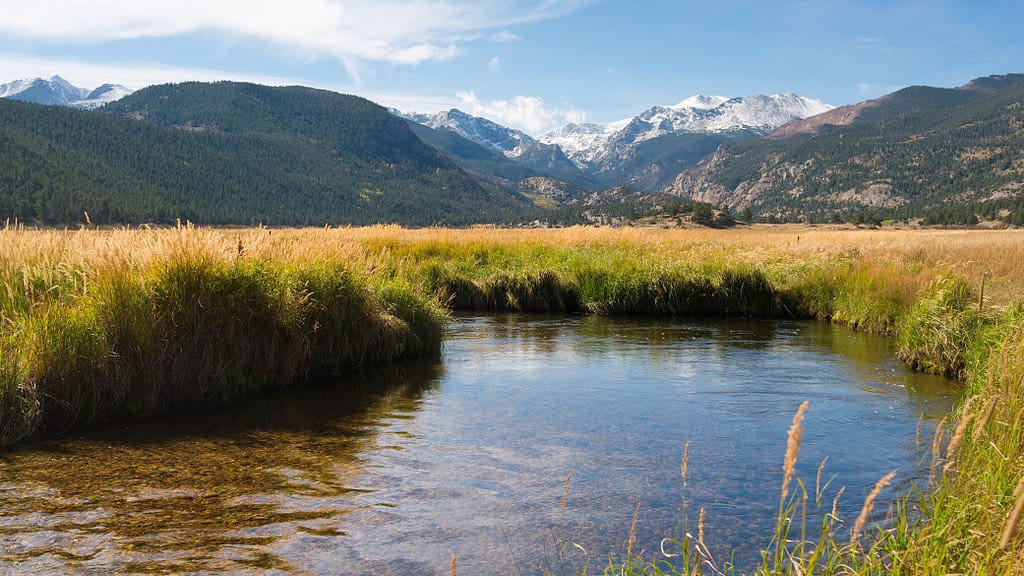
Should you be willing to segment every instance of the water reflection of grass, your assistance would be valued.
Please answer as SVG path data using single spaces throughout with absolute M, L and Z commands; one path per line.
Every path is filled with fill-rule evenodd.
M 380 420 L 415 411 L 424 393 L 437 383 L 438 373 L 435 361 L 368 372 L 349 379 L 323 382 L 237 401 L 228 409 L 210 409 L 181 413 L 131 425 L 100 428 L 82 440 L 45 439 L 6 452 L 0 482 L 20 489 L 0 491 L 0 542 L 17 545 L 0 546 L 0 565 L 59 571 L 99 568 L 106 572 L 151 573 L 279 571 L 294 572 L 297 568 L 274 552 L 276 544 L 294 530 L 320 538 L 338 537 L 340 517 L 348 514 L 360 492 L 361 454 L 375 446 Z

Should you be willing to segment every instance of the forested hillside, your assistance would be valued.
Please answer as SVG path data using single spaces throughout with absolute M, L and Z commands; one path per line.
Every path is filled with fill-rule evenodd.
M 1000 216 L 1011 221 L 1018 216 L 1024 191 L 1024 74 L 982 78 L 957 89 L 911 87 L 850 109 L 846 125 L 814 124 L 814 118 L 781 128 L 776 137 L 726 144 L 698 166 L 680 175 L 669 192 L 738 209 L 750 208 L 755 216 L 767 221 L 850 219 L 866 213 L 873 218 L 910 218 L 922 216 L 930 223 L 970 223 L 980 216 Z M 821 116 L 834 118 L 840 109 Z
M 84 221 L 86 211 L 94 223 L 172 222 L 179 219 L 208 224 L 326 224 L 393 222 L 415 225 L 500 221 L 530 203 L 518 194 L 479 182 L 437 151 L 421 142 L 402 120 L 363 98 L 300 87 L 278 88 L 225 82 L 212 84 L 190 83 L 149 87 L 94 113 L 0 99 L 0 217 L 44 224 L 66 224 Z

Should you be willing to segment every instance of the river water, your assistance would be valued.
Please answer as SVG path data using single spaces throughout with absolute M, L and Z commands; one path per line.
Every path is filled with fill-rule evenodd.
M 0 573 L 278 573 L 419 575 L 450 574 L 453 555 L 460 575 L 576 573 L 585 566 L 598 573 L 610 554 L 624 555 L 634 512 L 637 517 L 635 551 L 655 559 L 661 539 L 696 531 L 697 509 L 706 508 L 706 540 L 715 556 L 749 568 L 769 536 L 778 503 L 787 430 L 800 402 L 810 401 L 797 471 L 813 491 L 818 465 L 826 455 L 827 507 L 839 486 L 847 487 L 841 503 L 847 529 L 871 486 L 886 472 L 898 470 L 897 481 L 878 507 L 882 515 L 892 496 L 927 478 L 932 431 L 953 406 L 955 386 L 944 379 L 911 373 L 893 360 L 889 341 L 816 322 L 747 322 L 496 315 L 456 317 L 440 360 L 264 395 L 229 406 L 95 431 L 83 436 L 37 441 L 0 452 Z M 679 464 L 689 441 L 688 478 L 684 488 Z

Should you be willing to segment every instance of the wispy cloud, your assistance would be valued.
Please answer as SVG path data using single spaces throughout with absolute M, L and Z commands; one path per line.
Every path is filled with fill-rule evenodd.
M 886 39 L 878 37 L 863 37 L 856 40 L 855 45 L 857 48 L 864 49 L 873 49 L 887 46 L 888 42 Z
M 481 101 L 473 91 L 456 93 L 460 102 L 459 107 L 464 111 L 470 114 L 484 117 L 504 125 L 513 127 L 535 135 L 568 122 L 585 122 L 585 114 L 570 107 L 562 108 L 548 108 L 541 98 L 522 95 L 517 95 L 508 100 L 499 100 Z
M 174 36 L 202 30 L 258 39 L 314 55 L 337 58 L 350 67 L 360 60 L 382 61 L 400 64 L 416 64 L 431 60 L 443 60 L 457 55 L 466 43 L 485 37 L 502 43 L 519 39 L 506 28 L 519 24 L 561 16 L 577 8 L 589 0 L 323 0 L 162 0 L 156 3 L 133 0 L 37 0 L 6 5 L 0 24 L 0 33 L 15 38 L 77 43 L 95 43 L 113 40 Z
M 509 31 L 505 30 L 491 34 L 488 39 L 494 42 L 505 43 L 517 42 L 517 41 L 521 40 L 521 37 Z
M 488 71 L 492 73 L 496 72 L 501 66 L 501 61 L 499 57 L 495 56 L 489 59 L 487 66 Z

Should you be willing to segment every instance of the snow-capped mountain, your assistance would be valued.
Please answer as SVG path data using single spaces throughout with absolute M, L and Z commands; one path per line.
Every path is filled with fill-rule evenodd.
M 712 95 L 694 95 L 672 106 L 654 106 L 632 118 L 606 124 L 570 124 L 541 135 L 538 141 L 559 145 L 569 158 L 582 168 L 613 158 L 626 159 L 636 144 L 667 134 L 685 132 L 703 134 L 743 131 L 765 134 L 791 120 L 813 116 L 831 110 L 833 106 L 792 93 L 730 98 Z
M 82 99 L 88 94 L 88 90 L 76 87 L 66 80 L 59 76 L 54 76 L 48 79 L 41 78 L 16 80 L 7 84 L 0 85 L 0 97 L 8 98 L 50 105 L 67 105 L 71 102 Z
M 447 111 L 431 114 L 402 113 L 401 111 L 393 110 L 395 114 L 435 129 L 447 129 L 475 142 L 497 151 L 510 158 L 520 156 L 528 147 L 537 143 L 536 139 L 518 130 L 501 125 L 481 117 L 473 116 L 454 108 Z
M 91 92 L 82 99 L 69 103 L 70 106 L 82 109 L 94 109 L 106 104 L 120 99 L 132 93 L 133 91 L 121 85 L 111 84 L 104 84 Z
M 602 154 L 605 144 L 630 123 L 632 119 L 627 119 L 607 124 L 589 123 L 570 123 L 541 135 L 540 140 L 549 144 L 558 145 L 568 157 L 581 166 L 593 162 Z
M 447 130 L 503 155 L 521 166 L 583 186 L 627 183 L 648 190 L 658 189 L 670 182 L 676 175 L 712 152 L 723 142 L 761 136 L 794 119 L 811 117 L 834 108 L 820 101 L 790 93 L 761 96 L 731 98 L 715 95 L 694 95 L 670 106 L 654 106 L 633 117 L 610 123 L 570 123 L 535 138 L 525 133 L 455 109 L 435 114 L 409 114 L 393 109 L 394 114 L 437 130 Z
M 0 98 L 7 98 L 49 105 L 71 106 L 84 109 L 92 109 L 130 94 L 131 90 L 123 86 L 111 84 L 105 84 L 93 90 L 86 89 L 75 86 L 60 76 L 56 75 L 48 79 L 41 78 L 16 80 L 12 82 L 0 85 Z
M 518 168 L 511 171 L 522 176 L 548 176 L 586 186 L 595 185 L 595 181 L 584 174 L 563 152 L 557 145 L 542 143 L 522 131 L 501 125 L 487 119 L 470 115 L 456 109 L 433 114 L 404 113 L 400 110 L 391 107 L 390 112 L 411 122 L 428 127 L 433 131 L 448 132 L 478 145 L 493 153 L 503 156 L 505 160 Z M 455 141 L 445 138 L 436 139 L 429 135 L 420 135 L 431 144 L 450 156 L 465 167 L 476 172 L 506 165 L 502 163 L 494 165 L 477 153 L 460 145 Z M 501 178 L 507 178 L 510 172 L 503 168 Z M 476 164 L 483 161 L 487 167 Z

